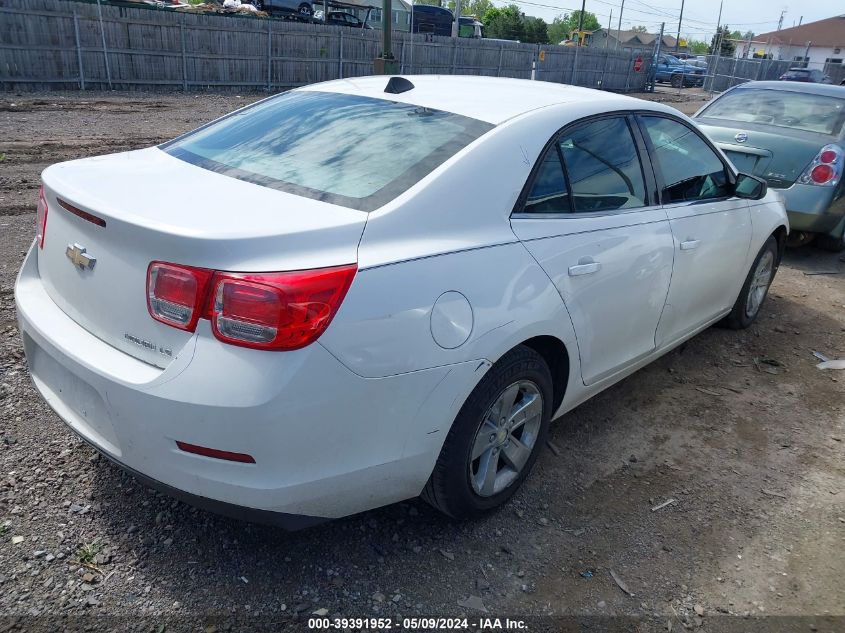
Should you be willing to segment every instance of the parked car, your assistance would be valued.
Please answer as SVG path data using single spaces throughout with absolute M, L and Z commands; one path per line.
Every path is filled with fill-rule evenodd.
M 157 147 L 60 163 L 43 171 L 35 237 L 14 290 L 20 330 L 34 385 L 71 429 L 107 457 L 157 488 L 220 512 L 300 527 L 420 495 L 452 517 L 475 517 L 504 504 L 524 481 L 543 446 L 550 422 L 716 322 L 743 329 L 756 320 L 779 263 L 788 227 L 783 205 L 759 177 L 738 173 L 692 121 L 669 106 L 604 92 L 544 82 L 463 76 L 362 77 L 313 85 L 268 98 Z
M 328 15 L 328 20 L 324 20 L 326 24 L 344 26 L 356 28 L 371 29 L 373 28 L 364 22 L 354 14 L 348 12 L 338 11 L 330 11 Z M 323 14 L 323 10 L 319 10 L 314 12 L 314 19 L 318 21 L 324 21 Z
M 254 5 L 258 10 L 265 10 L 270 12 L 275 11 L 281 11 L 291 13 L 296 13 L 304 17 L 311 17 L 314 12 L 313 6 L 311 2 L 306 0 L 250 0 L 250 3 Z
M 779 77 L 779 81 L 787 81 L 832 84 L 831 78 L 818 69 L 811 69 L 798 67 L 789 69 Z
M 701 127 L 740 169 L 765 179 L 769 186 L 783 195 L 791 224 L 790 245 L 801 245 L 814 239 L 817 245 L 827 250 L 842 251 L 845 231 L 845 182 L 842 177 L 845 141 L 845 88 L 831 85 L 769 81 L 746 83 L 726 91 L 696 113 L 695 118 Z
M 703 85 L 706 72 L 706 67 L 700 67 L 679 59 L 671 55 L 659 55 L 655 68 L 655 80 L 658 82 L 668 82 L 674 87 L 678 88 L 682 87 L 701 86 Z

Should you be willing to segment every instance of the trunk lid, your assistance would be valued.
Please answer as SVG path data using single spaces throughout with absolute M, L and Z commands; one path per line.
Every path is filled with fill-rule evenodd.
M 715 144 L 723 150 L 739 170 L 764 178 L 771 187 L 784 188 L 790 187 L 803 172 L 825 144 L 833 142 L 832 137 L 822 134 L 752 123 L 738 123 L 704 117 L 699 117 L 696 122 Z M 741 143 L 737 138 L 746 138 Z
M 48 208 L 44 248 L 38 252 L 39 273 L 48 294 L 67 315 L 95 336 L 134 357 L 164 369 L 175 358 L 194 334 L 158 322 L 149 315 L 146 302 L 146 276 L 149 263 L 156 260 L 212 269 L 242 272 L 271 272 L 317 268 L 357 262 L 357 247 L 368 215 L 364 212 L 305 198 L 224 176 L 183 162 L 155 148 L 61 163 L 47 168 L 42 175 Z M 96 218 L 103 219 L 105 227 L 96 223 Z M 93 267 L 84 265 L 93 257 Z

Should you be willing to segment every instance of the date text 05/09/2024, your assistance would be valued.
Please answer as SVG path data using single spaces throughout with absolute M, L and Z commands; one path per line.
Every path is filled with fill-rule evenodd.
M 508 630 L 516 631 L 528 629 L 525 621 L 519 619 L 488 617 L 477 618 L 421 617 L 410 617 L 401 619 L 372 617 L 366 618 L 343 617 L 345 618 L 313 617 L 308 619 L 308 628 L 312 630 L 346 630 L 350 629 L 379 631 L 396 630 Z

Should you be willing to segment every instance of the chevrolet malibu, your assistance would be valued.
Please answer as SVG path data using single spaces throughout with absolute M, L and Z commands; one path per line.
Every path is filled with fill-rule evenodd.
M 25 351 L 36 388 L 71 429 L 107 457 L 150 484 L 204 508 L 295 528 L 419 496 L 453 518 L 475 517 L 502 505 L 517 491 L 537 458 L 551 421 L 711 325 L 746 328 L 757 318 L 779 263 L 789 225 L 781 202 L 762 180 L 738 172 L 689 119 L 664 105 L 570 86 L 489 77 L 358 78 L 313 85 L 263 100 L 158 147 L 61 163 L 44 170 L 35 238 L 16 283 L 16 301 Z

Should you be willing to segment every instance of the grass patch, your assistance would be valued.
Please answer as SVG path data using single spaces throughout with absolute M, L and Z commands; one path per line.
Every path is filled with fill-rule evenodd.
M 95 541 L 93 543 L 83 543 L 77 551 L 77 559 L 80 563 L 89 564 L 89 565 L 93 564 L 97 554 L 102 550 L 102 546 L 99 542 Z

